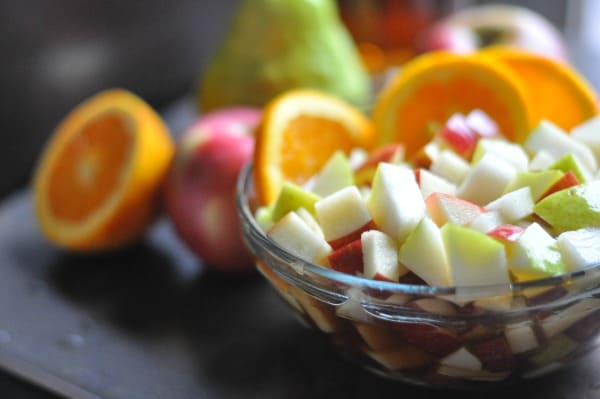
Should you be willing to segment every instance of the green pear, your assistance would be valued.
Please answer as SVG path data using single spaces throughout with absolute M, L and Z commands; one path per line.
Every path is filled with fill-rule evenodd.
M 556 192 L 539 201 L 534 208 L 534 212 L 550 225 L 559 233 L 571 230 L 575 230 L 586 227 L 600 227 L 600 180 L 594 180 L 594 181 Z
M 369 78 L 350 35 L 340 19 L 335 0 L 241 0 L 226 38 L 205 69 L 198 90 L 200 107 L 204 111 L 226 106 L 237 105 L 263 106 L 273 97 L 285 91 L 295 88 L 311 88 L 329 92 L 357 105 L 366 105 L 369 93 Z

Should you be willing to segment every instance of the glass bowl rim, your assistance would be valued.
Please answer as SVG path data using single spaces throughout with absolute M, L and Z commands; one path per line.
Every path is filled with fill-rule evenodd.
M 264 248 L 273 253 L 280 259 L 302 267 L 289 267 L 290 269 L 301 270 L 331 281 L 347 286 L 384 292 L 432 296 L 449 296 L 458 295 L 473 298 L 480 298 L 497 296 L 520 292 L 527 289 L 538 288 L 551 288 L 563 285 L 569 282 L 577 282 L 594 273 L 600 273 L 600 263 L 589 266 L 583 269 L 545 278 L 505 284 L 495 284 L 476 286 L 436 286 L 409 284 L 368 279 L 363 277 L 341 272 L 318 265 L 300 258 L 281 247 L 264 233 L 255 220 L 249 205 L 248 190 L 252 182 L 253 163 L 250 161 L 245 164 L 239 174 L 236 185 L 236 206 L 243 223 L 248 226 L 252 234 Z

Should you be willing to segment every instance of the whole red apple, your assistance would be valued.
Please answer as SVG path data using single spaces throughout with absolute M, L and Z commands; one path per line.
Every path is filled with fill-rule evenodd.
M 494 45 L 505 45 L 512 46 L 546 56 L 550 58 L 564 62 L 568 60 L 567 46 L 563 35 L 552 23 L 539 13 L 521 6 L 505 4 L 489 4 L 469 7 L 459 10 L 436 23 L 432 28 L 425 32 L 421 39 L 422 51 L 445 50 L 461 53 L 471 52 L 484 47 Z
M 225 108 L 203 116 L 190 125 L 178 142 L 175 158 L 165 183 L 165 207 L 178 235 L 204 262 L 205 266 L 225 271 L 247 271 L 253 269 L 252 259 L 243 242 L 235 202 L 235 192 L 236 180 L 241 169 L 252 157 L 254 146 L 253 132 L 260 120 L 261 111 L 253 108 Z

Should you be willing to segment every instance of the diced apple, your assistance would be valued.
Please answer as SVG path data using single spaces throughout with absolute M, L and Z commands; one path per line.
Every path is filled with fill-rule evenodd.
M 500 133 L 498 125 L 483 111 L 479 109 L 474 109 L 467 115 L 466 120 L 467 125 L 473 130 L 480 136 L 486 138 L 497 137 Z
M 499 212 L 495 211 L 489 211 L 480 214 L 469 223 L 468 226 L 473 229 L 482 233 L 487 233 L 504 224 L 505 222 Z
M 307 261 L 318 263 L 322 262 L 332 250 L 329 244 L 318 234 L 307 225 L 294 211 L 288 213 L 275 224 L 268 232 L 269 237 L 282 247 L 291 253 Z
M 384 162 L 395 164 L 401 163 L 404 159 L 405 148 L 403 144 L 399 143 L 392 143 L 379 148 L 378 148 L 371 152 L 366 160 L 355 172 L 356 185 L 370 185 L 371 183 L 379 163 Z
M 463 347 L 441 359 L 439 363 L 444 366 L 458 369 L 465 370 L 477 371 L 482 369 L 482 365 L 481 361 L 464 347 Z
M 447 223 L 450 223 L 462 226 L 468 224 L 481 214 L 485 212 L 484 208 L 480 206 L 452 195 L 437 192 L 430 195 L 425 199 L 425 203 L 429 217 L 440 227 Z
M 314 215 L 315 213 L 314 204 L 321 199 L 319 196 L 295 184 L 289 182 L 285 182 L 276 200 L 272 213 L 272 218 L 275 223 L 291 211 L 295 211 L 300 207 L 304 208 Z
M 552 337 L 564 331 L 580 320 L 592 313 L 597 311 L 600 307 L 600 298 L 585 298 L 566 308 L 543 319 L 540 324 L 543 331 L 546 337 Z
M 423 351 L 410 345 L 406 345 L 402 347 L 392 350 L 375 351 L 369 350 L 365 351 L 366 354 L 374 360 L 389 370 L 396 370 L 417 369 L 425 367 L 432 363 L 432 357 Z
M 360 239 L 357 240 L 345 245 L 329 254 L 327 258 L 330 266 L 334 270 L 353 275 L 363 274 L 363 256 L 362 243 Z
M 558 362 L 574 351 L 578 347 L 578 343 L 569 337 L 563 334 L 559 334 L 554 336 L 546 342 L 544 348 L 529 358 L 529 362 L 535 367 L 543 367 Z
M 491 237 L 466 227 L 457 226 L 452 224 L 446 224 L 441 229 L 441 234 L 449 263 L 452 285 L 463 287 L 498 284 L 508 284 L 510 281 L 505 253 L 503 245 Z
M 368 223 L 351 232 L 339 238 L 329 241 L 329 243 L 333 249 L 338 249 L 350 243 L 360 239 L 363 232 L 376 229 L 376 226 L 371 219 Z
M 574 174 L 579 182 L 584 183 L 593 179 L 592 171 L 588 170 L 578 159 L 575 155 L 571 153 L 567 153 L 561 157 L 554 163 L 548 169 L 559 170 L 565 173 L 570 172 Z
M 517 281 L 521 281 L 548 277 L 565 272 L 566 268 L 561 255 L 556 246 L 556 240 L 545 231 L 538 223 L 534 222 L 527 227 L 514 244 L 507 246 L 509 264 L 510 269 Z
M 491 153 L 497 156 L 513 166 L 518 171 L 524 171 L 528 169 L 529 161 L 528 155 L 520 145 L 502 140 L 481 138 L 477 144 L 471 163 L 474 165 L 487 153 Z
M 524 144 L 526 149 L 533 154 L 541 150 L 547 151 L 558 159 L 565 154 L 572 153 L 580 160 L 587 169 L 594 172 L 597 170 L 597 162 L 593 153 L 590 148 L 578 141 L 572 138 L 565 132 L 557 126 L 547 120 L 542 120 L 537 126 L 529 135 Z
M 575 127 L 571 130 L 570 137 L 589 147 L 595 155 L 598 162 L 600 162 L 600 116 L 591 118 Z
M 439 136 L 456 154 L 468 160 L 471 156 L 479 138 L 476 132 L 467 124 L 466 117 L 459 113 L 458 113 L 451 116 L 446 122 L 439 133 Z
M 373 322 L 374 317 L 365 311 L 362 305 L 362 295 L 363 297 L 362 289 L 357 287 L 351 287 L 345 291 L 348 299 L 336 307 L 335 311 L 337 316 L 341 318 L 355 322 L 364 323 L 369 324 Z
M 359 190 L 356 186 L 349 186 L 337 191 L 318 201 L 315 205 L 316 216 L 327 241 L 332 241 L 345 236 L 361 228 L 371 221 L 371 217 Z
M 428 284 L 434 286 L 447 286 L 451 285 L 450 273 L 444 246 L 438 226 L 428 217 L 424 217 L 402 245 L 399 252 L 398 257 L 399 261 Z
M 461 184 L 471 169 L 468 162 L 450 150 L 442 150 L 432 162 L 430 166 L 430 171 L 435 174 L 444 178 L 453 183 L 458 185 Z
M 557 239 L 557 246 L 569 271 L 576 271 L 600 262 L 600 228 L 589 228 L 570 231 L 565 232 L 559 235 Z
M 423 198 L 427 198 L 431 194 L 435 192 L 443 193 L 451 195 L 456 195 L 457 186 L 449 181 L 426 170 L 426 169 L 415 169 L 415 175 L 421 191 Z
M 457 350 L 461 347 L 461 342 L 457 335 L 445 328 L 429 324 L 421 323 L 397 323 L 395 327 L 403 339 L 424 351 L 439 357 L 443 357 Z
M 431 141 L 425 145 L 412 157 L 411 162 L 414 165 L 418 168 L 430 168 L 435 159 L 438 157 L 441 151 L 440 144 L 436 141 Z
M 522 188 L 509 192 L 505 194 L 493 201 L 487 204 L 484 208 L 489 211 L 498 211 L 502 217 L 503 220 L 509 223 L 513 223 L 532 215 L 533 213 L 534 203 L 530 187 L 522 187 Z
M 259 226 L 263 230 L 261 231 L 267 232 L 274 224 L 272 215 L 273 211 L 273 206 L 260 206 L 255 212 L 254 216 L 255 220 Z
M 535 172 L 545 170 L 549 167 L 556 161 L 557 157 L 554 156 L 549 152 L 545 150 L 539 150 L 533 156 L 529 164 L 528 171 Z
M 354 147 L 350 152 L 348 156 L 348 160 L 352 169 L 354 171 L 361 167 L 367 160 L 369 156 L 369 152 L 363 148 L 359 147 Z
M 406 345 L 399 334 L 393 328 L 370 324 L 358 323 L 354 323 L 356 330 L 368 346 L 375 351 L 390 351 L 396 349 L 403 349 Z
M 532 325 L 531 322 L 521 322 L 517 323 L 511 323 L 506 326 L 504 333 L 506 340 L 511 350 L 514 354 L 518 354 L 530 351 L 538 347 L 539 345 L 537 337 Z
M 379 280 L 397 282 L 400 276 L 408 272 L 408 270 L 398 262 L 398 249 L 394 240 L 386 234 L 377 230 L 372 230 L 363 233 L 361 237 L 364 269 L 364 277 Z
M 483 205 L 501 196 L 507 186 L 517 173 L 516 169 L 509 163 L 496 155 L 492 153 L 485 153 L 478 163 L 471 168 L 460 186 L 458 190 L 458 196 L 464 199 L 475 203 L 479 205 Z
M 556 192 L 569 188 L 574 187 L 581 183 L 572 171 L 568 171 L 539 198 L 542 199 Z
M 349 162 L 348 158 L 343 152 L 338 150 L 333 154 L 321 169 L 312 182 L 311 191 L 320 197 L 324 197 L 336 191 L 354 184 L 354 173 Z
M 547 171 L 533 172 L 518 172 L 514 179 L 509 183 L 504 192 L 507 193 L 523 187 L 530 187 L 532 197 L 535 203 L 557 182 L 562 178 L 563 172 L 556 170 L 545 170 Z
M 517 225 L 505 224 L 497 227 L 491 230 L 486 234 L 497 239 L 504 243 L 516 243 L 521 235 L 525 232 L 525 228 Z
M 507 341 L 503 336 L 474 344 L 472 349 L 474 354 L 482 363 L 484 369 L 491 371 L 509 371 L 513 370 L 516 364 L 515 358 Z
M 314 214 L 302 207 L 300 207 L 295 211 L 300 218 L 317 234 L 324 239 L 324 235 L 322 231 L 320 226 L 316 220 Z
M 302 307 L 306 314 L 318 329 L 326 333 L 332 333 L 341 329 L 341 322 L 336 316 L 332 305 L 323 302 L 316 298 L 311 296 L 301 289 L 292 285 L 289 291 L 291 295 L 295 298 Z
M 400 243 L 405 239 L 416 226 L 425 214 L 425 204 L 413 172 L 407 167 L 385 163 L 380 163 L 375 174 L 371 192 L 366 205 L 376 225 L 384 232 Z

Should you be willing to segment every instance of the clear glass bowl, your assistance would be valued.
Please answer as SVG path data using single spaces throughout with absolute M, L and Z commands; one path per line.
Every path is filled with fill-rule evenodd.
M 255 256 L 258 269 L 297 316 L 308 325 L 328 336 L 341 353 L 363 367 L 382 376 L 410 383 L 432 387 L 471 389 L 490 387 L 536 377 L 555 371 L 592 352 L 600 342 L 597 338 L 600 327 L 600 264 L 574 273 L 523 283 L 477 287 L 437 287 L 376 281 L 342 273 L 307 262 L 291 254 L 271 240 L 254 221 L 253 213 L 257 205 L 252 176 L 252 166 L 248 164 L 238 178 L 237 203 L 245 241 Z

